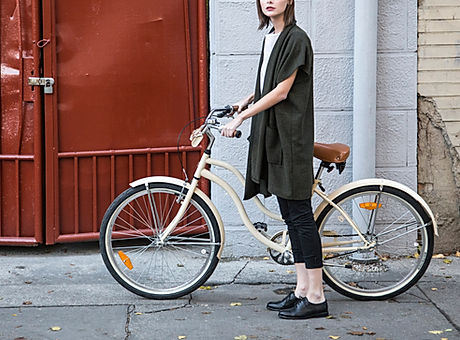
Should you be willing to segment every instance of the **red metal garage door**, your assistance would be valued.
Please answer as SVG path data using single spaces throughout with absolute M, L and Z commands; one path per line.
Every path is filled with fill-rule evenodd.
M 28 0 L 1 0 L 0 11 L 0 54 L 1 62 L 0 105 L 1 109 L 0 150 L 0 244 L 36 244 L 42 242 L 42 171 L 41 114 L 40 91 L 33 91 L 27 84 L 28 77 L 39 75 L 39 48 L 34 43 L 38 41 L 40 28 L 38 1 Z
M 43 0 L 43 37 L 50 42 L 43 48 L 44 76 L 54 78 L 53 94 L 44 96 L 45 118 L 46 211 L 46 244 L 95 239 L 103 214 L 109 203 L 135 179 L 150 175 L 168 175 L 182 177 L 178 155 L 191 170 L 202 150 L 182 145 L 179 154 L 176 149 L 177 136 L 182 127 L 206 108 L 206 101 L 197 102 L 194 98 L 206 98 L 205 17 L 205 1 L 172 0 L 164 1 L 139 0 L 134 2 L 122 0 L 98 1 L 90 0 L 68 1 Z

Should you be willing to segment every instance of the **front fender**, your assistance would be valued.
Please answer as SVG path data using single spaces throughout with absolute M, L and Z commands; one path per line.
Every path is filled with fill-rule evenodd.
M 215 206 L 209 197 L 202 191 L 197 187 L 194 192 L 208 205 L 215 217 L 217 221 L 221 236 L 221 245 L 219 250 L 217 256 L 220 260 L 223 249 L 225 240 L 225 234 L 223 222 L 220 214 Z M 177 178 L 165 176 L 152 176 L 139 179 L 128 184 L 133 187 L 150 183 L 167 183 L 177 185 L 182 187 L 186 183 L 185 187 L 189 190 L 190 184 L 184 181 Z
M 437 223 L 433 213 L 427 203 L 423 199 L 423 198 L 414 191 L 408 187 L 400 183 L 391 180 L 375 178 L 365 179 L 352 182 L 341 187 L 336 190 L 331 194 L 327 196 L 332 200 L 333 200 L 345 192 L 354 188 L 363 186 L 374 185 L 382 186 L 391 187 L 398 189 L 405 192 L 415 199 L 423 208 L 430 218 L 432 222 L 435 235 L 439 237 Z M 324 201 L 316 208 L 314 216 L 316 220 L 321 213 L 328 204 L 328 202 Z

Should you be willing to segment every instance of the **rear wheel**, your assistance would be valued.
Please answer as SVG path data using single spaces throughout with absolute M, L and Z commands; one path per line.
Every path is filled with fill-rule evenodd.
M 176 215 L 181 205 L 181 200 L 188 191 L 180 186 L 168 183 L 150 183 L 147 188 L 143 185 L 128 189 L 115 199 L 106 212 L 101 226 L 100 239 L 100 248 L 105 265 L 114 278 L 127 289 L 139 295 L 154 299 L 174 299 L 192 292 L 205 282 L 213 272 L 218 262 L 217 254 L 221 245 L 221 237 L 216 219 L 210 208 L 198 195 L 194 194 L 184 216 L 170 235 L 161 243 L 158 237 Z
M 393 297 L 407 290 L 417 282 L 427 269 L 433 252 L 433 227 L 430 219 L 421 205 L 407 193 L 394 187 L 371 185 L 351 189 L 333 200 L 339 206 L 352 218 L 367 241 L 376 245 L 372 248 L 358 251 L 347 248 L 364 246 L 364 243 L 339 211 L 330 204 L 321 213 L 316 220 L 323 245 L 324 265 L 324 279 L 335 290 L 347 296 L 361 300 L 380 300 Z

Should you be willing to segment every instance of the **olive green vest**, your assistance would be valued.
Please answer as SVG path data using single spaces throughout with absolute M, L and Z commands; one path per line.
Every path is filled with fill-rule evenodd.
M 259 193 L 265 196 L 275 195 L 287 199 L 297 200 L 311 198 L 313 179 L 314 112 L 313 105 L 313 53 L 310 40 L 307 34 L 295 24 L 284 28 L 273 49 L 267 67 L 263 89 L 260 89 L 260 69 L 263 59 L 261 54 L 256 85 L 254 103 L 272 90 L 281 82 L 298 70 L 295 81 L 286 99 L 266 110 L 252 117 L 249 151 L 244 199 L 248 199 Z

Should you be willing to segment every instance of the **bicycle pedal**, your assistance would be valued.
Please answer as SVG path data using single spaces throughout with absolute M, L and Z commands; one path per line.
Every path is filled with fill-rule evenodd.
M 256 222 L 255 224 L 254 222 L 254 227 L 260 232 L 264 231 L 265 232 L 269 231 L 268 230 L 268 225 L 266 223 L 262 222 Z

